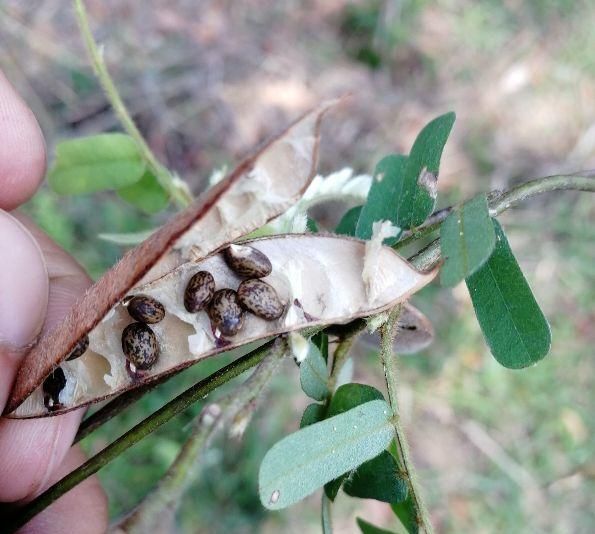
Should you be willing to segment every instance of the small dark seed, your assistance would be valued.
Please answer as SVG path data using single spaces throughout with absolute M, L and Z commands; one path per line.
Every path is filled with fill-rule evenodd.
M 238 288 L 238 299 L 242 307 L 260 317 L 269 321 L 277 319 L 284 313 L 284 306 L 278 296 L 276 291 L 272 286 L 261 280 L 257 279 L 251 279 L 241 282 Z
M 156 361 L 159 355 L 159 345 L 156 336 L 149 326 L 143 323 L 138 322 L 129 324 L 124 330 L 122 334 L 122 349 L 129 362 L 139 369 L 149 369 Z
M 128 302 L 127 309 L 130 316 L 137 321 L 149 324 L 154 324 L 159 322 L 165 317 L 165 308 L 159 301 L 151 297 L 142 295 L 139 295 L 134 297 Z
M 243 326 L 245 313 L 239 304 L 237 294 L 233 289 L 223 289 L 216 292 L 213 297 L 209 306 L 208 313 L 214 327 L 218 328 L 223 335 L 230 336 L 236 335 Z
M 64 372 L 61 367 L 57 367 L 45 380 L 42 387 L 44 399 L 44 404 L 47 409 L 51 411 L 58 409 L 62 406 L 59 401 L 59 395 L 66 385 L 66 378 Z
M 270 274 L 272 270 L 272 264 L 266 255 L 255 248 L 243 245 L 231 245 L 224 250 L 224 257 L 227 264 L 234 272 L 241 276 L 252 278 L 261 278 Z
M 71 361 L 76 359 L 83 355 L 86 351 L 89 346 L 89 339 L 88 335 L 84 335 L 84 336 L 80 338 L 67 358 L 67 361 Z
M 215 292 L 215 282 L 213 276 L 207 271 L 200 271 L 193 275 L 190 279 L 185 290 L 184 297 L 184 305 L 187 311 L 194 313 L 203 309 L 211 300 Z

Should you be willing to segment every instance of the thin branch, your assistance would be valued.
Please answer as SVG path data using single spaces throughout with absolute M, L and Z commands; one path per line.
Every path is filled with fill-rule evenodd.
M 136 142 L 143 157 L 147 163 L 153 170 L 157 179 L 162 187 L 166 190 L 177 205 L 182 208 L 186 206 L 192 201 L 192 197 L 184 182 L 172 175 L 167 168 L 160 163 L 146 142 L 129 113 L 107 69 L 102 53 L 93 37 L 83 0 L 73 0 L 76 15 L 80 31 L 85 43 L 93 69 L 107 98 L 111 105 L 123 128 Z
M 182 497 L 196 476 L 201 456 L 217 433 L 226 426 L 239 427 L 243 431 L 257 406 L 257 399 L 268 384 L 288 350 L 287 341 L 285 337 L 276 339 L 268 355 L 258 365 L 251 377 L 240 387 L 223 399 L 205 406 L 195 423 L 193 431 L 184 444 L 179 454 L 157 486 L 118 526 L 130 534 L 154 531 L 169 531 L 173 522 Z
M 14 516 L 9 518 L 6 525 L 8 533 L 15 531 L 71 489 L 106 465 L 132 446 L 193 404 L 220 386 L 229 381 L 260 362 L 266 355 L 273 344 L 272 340 L 261 347 L 240 358 L 217 372 L 188 389 L 141 422 L 76 469 L 57 482 L 33 500 L 22 507 L 14 511 Z
M 387 321 L 381 328 L 381 357 L 384 367 L 386 383 L 388 392 L 389 402 L 394 413 L 393 422 L 396 443 L 403 465 L 403 469 L 409 484 L 409 490 L 417 513 L 417 522 L 424 530 L 426 534 L 433 534 L 433 528 L 420 490 L 405 433 L 401 423 L 397 394 L 397 380 L 396 357 L 393 348 L 394 341 L 398 328 L 398 319 L 401 312 L 401 304 L 392 310 Z
M 595 171 L 588 171 L 584 173 L 568 175 L 557 175 L 531 180 L 520 184 L 505 192 L 493 191 L 488 194 L 488 204 L 491 216 L 495 216 L 529 198 L 545 192 L 560 190 L 576 190 L 590 192 L 595 192 Z M 451 206 L 437 211 L 430 216 L 422 226 L 411 231 L 405 232 L 403 238 L 393 246 L 396 251 L 430 234 L 439 229 L 440 225 L 457 206 Z

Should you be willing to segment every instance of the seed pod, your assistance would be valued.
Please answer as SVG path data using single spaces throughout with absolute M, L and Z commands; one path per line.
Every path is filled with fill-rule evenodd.
M 159 355 L 159 345 L 153 330 L 143 323 L 138 322 L 129 324 L 124 330 L 122 334 L 122 349 L 127 359 L 135 368 L 143 370 L 148 369 L 155 363 Z
M 67 358 L 67 361 L 71 361 L 76 359 L 83 355 L 86 351 L 89 346 L 89 339 L 88 335 L 85 335 L 81 338 L 80 338 Z
M 200 271 L 193 275 L 190 279 L 185 290 L 184 297 L 184 305 L 187 311 L 193 313 L 200 311 L 210 302 L 215 292 L 215 282 L 213 277 L 209 271 Z
M 215 293 L 209 306 L 208 313 L 214 327 L 218 328 L 223 335 L 230 336 L 235 336 L 243 326 L 245 313 L 238 301 L 237 293 L 231 289 L 222 289 Z
M 272 265 L 268 257 L 263 253 L 255 248 L 243 245 L 238 245 L 232 244 L 224 250 L 224 257 L 227 264 L 234 272 L 241 276 L 252 278 L 261 278 L 270 274 L 272 270 Z
M 151 297 L 143 295 L 136 295 L 128 302 L 127 309 L 130 316 L 137 321 L 148 324 L 154 324 L 159 322 L 165 317 L 165 308 L 159 301 Z
M 45 380 L 42 387 L 45 407 L 50 411 L 51 411 L 61 408 L 61 405 L 59 401 L 59 395 L 66 385 L 66 378 L 64 372 L 61 367 L 57 367 Z
M 276 291 L 272 286 L 261 280 L 257 279 L 250 279 L 240 283 L 237 291 L 239 304 L 247 310 L 260 317 L 269 321 L 277 319 L 284 313 L 284 306 L 278 296 Z

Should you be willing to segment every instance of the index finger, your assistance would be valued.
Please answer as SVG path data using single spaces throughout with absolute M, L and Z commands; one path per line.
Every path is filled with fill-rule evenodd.
M 29 199 L 35 192 L 44 176 L 46 165 L 45 146 L 41 130 L 33 114 L 11 86 L 4 74 L 0 70 L 0 209 L 10 210 L 15 208 Z

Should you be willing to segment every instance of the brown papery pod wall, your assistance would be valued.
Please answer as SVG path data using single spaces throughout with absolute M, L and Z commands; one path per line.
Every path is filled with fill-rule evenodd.
M 244 161 L 226 178 L 173 218 L 145 241 L 124 255 L 122 259 L 90 288 L 72 309 L 61 324 L 41 338 L 23 360 L 4 414 L 14 411 L 68 355 L 80 338 L 92 330 L 111 309 L 142 279 L 144 283 L 157 279 L 188 260 L 203 258 L 220 247 L 254 230 L 285 211 L 297 201 L 315 174 L 318 152 L 320 124 L 323 115 L 333 103 L 329 102 L 306 114 Z

